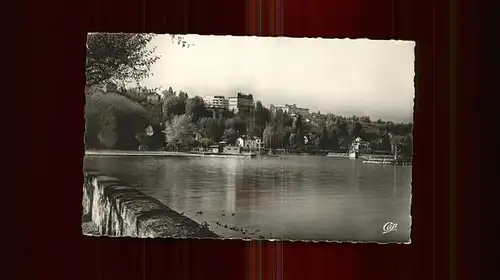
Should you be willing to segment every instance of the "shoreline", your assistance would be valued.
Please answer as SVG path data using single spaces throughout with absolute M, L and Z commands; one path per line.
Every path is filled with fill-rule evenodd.
M 244 154 L 223 154 L 205 153 L 185 152 L 163 151 L 131 151 L 109 150 L 94 150 L 90 151 L 85 151 L 85 156 L 158 156 L 181 157 L 207 157 L 230 158 L 254 158 L 256 155 Z
M 264 157 L 280 157 L 290 155 L 302 155 L 300 154 L 279 154 L 269 155 L 247 154 L 219 154 L 207 152 L 186 152 L 164 151 L 138 151 L 116 150 L 91 150 L 89 151 L 85 151 L 85 156 L 97 157 L 102 156 L 147 156 L 170 157 L 200 157 L 223 158 L 233 158 L 252 159 Z M 359 157 L 363 163 L 370 164 L 411 165 L 411 163 L 406 163 L 402 164 L 394 161 L 392 157 L 384 155 L 379 155 L 361 154 Z M 319 156 L 323 156 L 333 158 L 344 158 L 348 159 L 349 155 L 346 153 L 330 153 L 326 155 L 316 155 Z

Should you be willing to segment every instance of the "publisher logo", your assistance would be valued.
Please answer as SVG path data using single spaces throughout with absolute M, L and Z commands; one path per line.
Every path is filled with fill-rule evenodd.
M 383 231 L 382 234 L 386 234 L 395 231 L 397 231 L 398 225 L 397 223 L 391 222 L 386 222 L 383 227 Z

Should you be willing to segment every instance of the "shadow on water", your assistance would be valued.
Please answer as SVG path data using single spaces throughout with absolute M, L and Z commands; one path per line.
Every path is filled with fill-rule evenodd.
M 275 158 L 255 159 L 213 158 L 133 157 L 89 157 L 85 159 L 85 166 L 96 169 L 136 185 L 146 193 L 159 199 L 173 209 L 188 216 L 199 223 L 205 222 L 217 233 L 228 238 L 266 238 L 312 240 L 407 241 L 409 237 L 409 215 L 411 166 L 391 166 L 372 164 L 365 164 L 357 160 L 341 159 L 317 156 L 288 156 Z M 382 225 L 389 221 L 398 222 L 400 230 L 389 235 L 382 235 Z

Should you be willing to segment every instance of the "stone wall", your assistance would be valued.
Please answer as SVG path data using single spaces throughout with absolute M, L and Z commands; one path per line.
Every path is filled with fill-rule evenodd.
M 137 189 L 129 186 L 118 179 L 104 175 L 94 170 L 86 170 L 84 174 L 83 197 L 83 224 L 93 223 L 97 228 L 98 235 L 112 236 L 147 237 L 200 238 L 218 238 L 218 236 L 207 228 L 184 216 L 174 211 L 154 198 L 143 193 Z

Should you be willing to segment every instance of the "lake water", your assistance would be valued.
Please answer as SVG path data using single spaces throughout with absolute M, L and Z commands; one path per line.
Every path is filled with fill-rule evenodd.
M 85 158 L 85 167 L 95 169 L 138 186 L 146 193 L 160 200 L 173 209 L 200 223 L 207 222 L 212 230 L 226 238 L 270 238 L 274 239 L 403 242 L 409 241 L 410 232 L 411 166 L 400 166 L 365 164 L 358 160 L 320 156 L 286 156 L 257 159 L 130 156 L 99 156 Z M 382 234 L 385 222 L 393 222 L 398 224 L 397 230 L 386 234 Z

